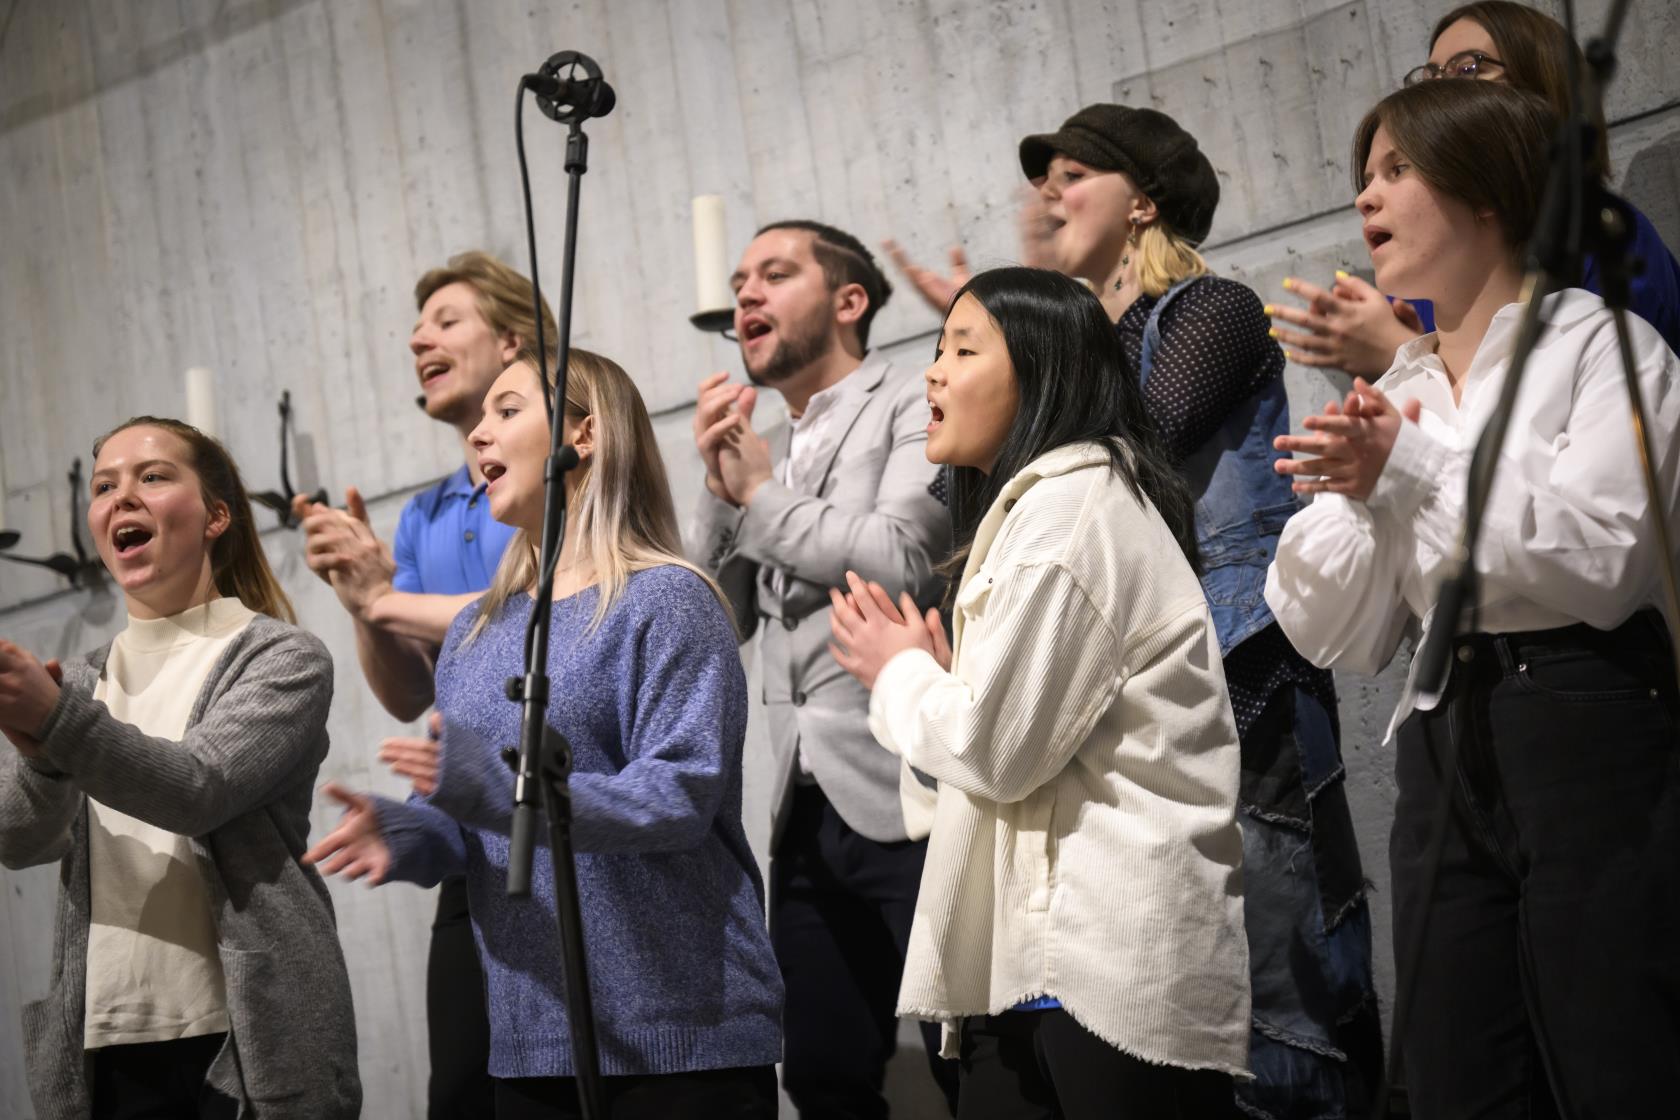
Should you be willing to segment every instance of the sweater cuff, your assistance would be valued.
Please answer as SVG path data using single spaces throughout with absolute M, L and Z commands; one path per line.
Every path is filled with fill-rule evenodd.
M 84 738 L 82 732 L 92 715 L 92 709 L 97 703 L 91 696 L 61 684 L 58 702 L 33 737 L 40 743 L 45 757 L 42 761 L 51 765 L 55 774 L 64 775 L 74 773 L 73 767 L 66 764 L 73 760 L 75 745 Z
M 1367 501 L 1371 507 L 1390 510 L 1401 521 L 1408 520 L 1437 487 L 1447 456 L 1447 448 L 1422 430 L 1418 423 L 1403 419 L 1387 461 Z
M 49 760 L 45 758 L 35 758 L 20 754 L 22 764 L 42 779 L 55 780 L 68 780 L 68 773 L 58 768 Z
M 433 794 L 422 800 L 466 825 L 492 831 L 506 831 L 507 804 L 498 808 L 491 803 L 499 791 L 512 784 L 512 773 L 506 767 L 499 750 L 491 750 L 474 731 L 445 719 L 439 742 L 439 763 L 437 787 Z
M 438 868 L 423 809 L 376 794 L 369 796 L 373 804 L 381 837 L 392 859 L 386 880 L 399 880 L 425 887 L 433 886 L 444 877 L 444 872 Z

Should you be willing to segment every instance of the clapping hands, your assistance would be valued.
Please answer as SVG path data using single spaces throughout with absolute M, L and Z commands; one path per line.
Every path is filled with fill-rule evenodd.
M 1277 473 L 1293 478 L 1292 488 L 1296 494 L 1339 493 L 1360 501 L 1368 499 L 1384 469 L 1403 422 L 1416 422 L 1421 414 L 1421 404 L 1415 399 L 1398 408 L 1380 391 L 1360 377 L 1343 403 L 1329 402 L 1323 413 L 1306 417 L 1303 422 L 1308 434 L 1279 436 L 1274 442 L 1275 449 L 1289 453 L 1304 453 L 1313 457 L 1305 459 L 1283 458 L 1274 463 Z
M 318 576 L 332 586 L 344 607 L 355 617 L 365 619 L 373 603 L 391 591 L 396 568 L 390 548 L 373 533 L 363 498 L 354 486 L 346 490 L 347 510 L 311 502 L 302 494 L 293 498 L 293 512 L 306 536 L 306 563 Z
M 757 388 L 728 382 L 727 372 L 716 372 L 700 382 L 693 429 L 706 473 L 706 487 L 717 498 L 737 506 L 747 506 L 761 484 L 773 476 L 769 443 L 752 428 L 751 420 L 757 397 Z
M 827 648 L 838 664 L 868 688 L 872 688 L 881 669 L 895 655 L 907 649 L 918 648 L 930 653 L 943 669 L 950 670 L 952 655 L 937 608 L 921 615 L 909 593 L 902 593 L 897 604 L 879 583 L 865 581 L 853 571 L 846 574 L 849 592 L 831 589 L 831 626 L 834 638 Z
M 1339 271 L 1329 290 L 1293 277 L 1283 280 L 1284 288 L 1305 301 L 1305 306 L 1267 305 L 1265 314 L 1298 329 L 1277 326 L 1272 333 L 1287 348 L 1286 357 L 1302 365 L 1341 369 L 1351 374 L 1375 379 L 1388 370 L 1399 347 L 1424 332 L 1417 310 L 1403 299 L 1389 300 L 1371 284 L 1352 274 Z
M 32 736 L 47 720 L 58 703 L 62 673 L 60 663 L 54 659 L 43 663 L 27 650 L 8 641 L 0 640 L 0 732 L 26 757 L 41 758 L 41 744 Z

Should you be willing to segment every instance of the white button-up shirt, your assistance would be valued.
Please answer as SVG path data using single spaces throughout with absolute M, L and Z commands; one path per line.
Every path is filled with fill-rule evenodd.
M 833 421 L 843 412 L 835 407 L 850 393 L 862 392 L 855 370 L 834 384 L 812 395 L 800 417 L 789 417 L 790 430 L 788 454 L 776 470 L 776 479 L 796 494 L 814 496 L 818 494 L 824 469 L 832 460 L 836 444 L 846 435 Z M 791 576 L 784 569 L 775 569 L 770 574 L 771 587 L 778 597 L 785 596 Z M 804 784 L 814 783 L 815 779 L 802 749 L 797 748 L 798 778 Z
M 1570 288 L 1548 301 L 1540 341 L 1527 365 L 1475 549 L 1479 574 L 1476 629 L 1487 632 L 1529 631 L 1584 623 L 1611 630 L 1644 606 L 1663 605 L 1661 559 L 1639 463 L 1612 315 L 1597 295 Z M 1322 493 L 1286 525 L 1268 575 L 1265 598 L 1294 646 L 1316 664 L 1375 674 L 1389 661 L 1407 632 L 1422 641 L 1462 526 L 1469 465 L 1475 442 L 1496 407 L 1516 340 L 1523 305 L 1510 303 L 1496 314 L 1465 375 L 1461 401 L 1456 403 L 1432 333 L 1404 345 L 1378 386 L 1398 408 L 1414 398 L 1423 404 L 1419 423 L 1405 423 L 1369 501 Z M 1655 329 L 1631 314 L 1627 318 L 1667 522 L 1676 526 L 1680 364 Z M 1434 705 L 1409 681 L 1388 733 L 1414 708 Z

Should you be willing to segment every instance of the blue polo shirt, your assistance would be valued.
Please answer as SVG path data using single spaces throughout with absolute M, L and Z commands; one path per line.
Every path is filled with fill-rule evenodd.
M 493 520 L 482 488 L 473 487 L 466 465 L 408 501 L 400 516 L 393 545 L 396 572 L 392 586 L 399 591 L 429 594 L 468 594 L 487 590 L 505 548 L 516 530 Z

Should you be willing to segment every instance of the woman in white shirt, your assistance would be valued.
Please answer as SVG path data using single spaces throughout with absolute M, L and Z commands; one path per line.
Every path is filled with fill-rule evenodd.
M 1398 797 L 1390 852 L 1401 990 L 1416 992 L 1400 1048 L 1413 1108 L 1418 1116 L 1641 1115 L 1666 1096 L 1680 1052 L 1680 878 L 1672 859 L 1680 840 L 1675 670 L 1661 612 L 1661 560 L 1636 457 L 1612 315 L 1597 296 L 1570 288 L 1547 301 L 1539 343 L 1528 365 L 1476 549 L 1480 592 L 1439 697 L 1407 688 L 1394 719 Z M 1514 348 L 1523 275 L 1519 259 L 1537 215 L 1554 117 L 1544 100 L 1498 83 L 1444 82 L 1410 86 L 1384 99 L 1361 123 L 1355 145 L 1359 208 L 1379 287 L 1432 298 L 1438 330 L 1404 345 L 1375 387 L 1364 383 L 1277 447 L 1308 456 L 1278 464 L 1314 502 L 1287 525 L 1267 581 L 1266 599 L 1296 647 L 1319 664 L 1375 673 L 1394 656 L 1401 637 L 1458 620 L 1430 619 L 1446 561 L 1457 545 L 1472 446 L 1493 410 Z M 1634 363 L 1648 409 L 1664 515 L 1675 521 L 1679 364 L 1655 330 L 1629 315 Z M 1433 878 L 1428 848 L 1444 781 L 1454 787 L 1438 871 Z M 1443 775 L 1450 743 L 1457 748 L 1456 773 Z
M 49 993 L 23 1010 L 29 1089 L 41 1120 L 256 1116 L 266 1120 L 346 1120 L 361 1113 L 354 1016 L 331 904 L 318 872 L 302 864 L 316 774 L 326 752 L 333 665 L 322 643 L 296 626 L 291 605 L 268 566 L 238 469 L 221 443 L 178 421 L 141 416 L 96 442 L 86 526 L 127 608 L 127 624 L 111 643 L 60 668 L 7 641 L 0 645 L 0 779 L 0 861 L 12 869 L 58 861 L 61 882 Z
M 1153 434 L 1112 325 L 1097 298 L 1076 281 L 1050 271 L 1009 267 L 977 275 L 958 292 L 945 321 L 935 363 L 928 371 L 929 459 L 948 464 L 955 539 L 954 643 L 947 648 L 940 619 L 851 576 L 851 596 L 835 595 L 836 659 L 871 689 L 870 725 L 881 744 L 939 783 L 933 825 L 899 1001 L 901 1014 L 946 1023 L 947 1052 L 963 1061 L 958 1120 L 1032 1116 L 1212 1117 L 1233 1113 L 1232 1076 L 1245 1072 L 1250 1005 L 1240 890 L 1241 840 L 1235 820 L 1239 752 L 1214 629 L 1193 565 L 1194 529 L 1188 490 Z

